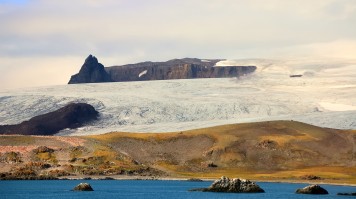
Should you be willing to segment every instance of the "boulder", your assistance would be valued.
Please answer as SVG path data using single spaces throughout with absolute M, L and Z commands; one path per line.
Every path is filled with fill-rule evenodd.
M 78 184 L 76 187 L 75 186 L 73 190 L 76 191 L 94 191 L 90 184 L 88 183 L 82 183 Z
M 255 183 L 245 179 L 241 179 L 237 178 L 229 179 L 228 177 L 222 176 L 221 178 L 213 182 L 208 188 L 204 188 L 192 189 L 189 191 L 193 191 L 214 192 L 218 192 L 237 193 L 262 193 L 266 192 Z
M 309 185 L 309 186 L 302 188 L 296 190 L 296 193 L 299 194 L 328 194 L 328 191 L 318 185 Z
M 29 121 L 25 121 L 19 124 L 13 125 L 6 125 L 0 126 L 0 134 L 11 134 L 34 135 L 52 135 L 59 132 L 61 130 L 68 128 L 77 128 L 82 126 L 86 123 L 91 121 L 97 119 L 99 114 L 94 107 L 88 104 L 84 103 L 72 103 L 55 111 L 45 114 L 33 117 Z

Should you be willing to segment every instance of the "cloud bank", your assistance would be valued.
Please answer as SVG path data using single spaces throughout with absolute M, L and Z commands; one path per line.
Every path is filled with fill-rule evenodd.
M 279 59 L 305 57 L 318 57 L 352 59 L 356 50 L 356 30 L 354 26 L 356 19 L 356 0 L 292 0 L 288 1 L 276 0 L 265 1 L 261 0 L 220 0 L 180 0 L 174 1 L 154 0 L 150 1 L 138 0 L 79 0 L 73 1 L 61 0 L 20 0 L 14 1 L 0 0 L 0 55 L 1 88 L 7 88 L 56 84 L 66 84 L 70 75 L 77 71 L 88 54 L 94 54 L 106 66 L 151 60 L 160 61 L 176 58 L 188 57 L 233 59 L 257 57 Z M 20 76 L 25 83 L 20 83 Z

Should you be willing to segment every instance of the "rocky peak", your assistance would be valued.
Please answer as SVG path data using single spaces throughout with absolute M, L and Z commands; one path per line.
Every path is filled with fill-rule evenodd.
M 90 54 L 85 60 L 84 65 L 89 66 L 93 66 L 99 64 L 98 59 L 94 56 Z
M 79 73 L 72 76 L 68 84 L 85 83 L 106 82 L 110 82 L 112 81 L 109 75 L 105 70 L 103 64 L 99 63 L 96 57 L 92 55 L 89 55 L 85 60 L 85 61 L 80 70 Z

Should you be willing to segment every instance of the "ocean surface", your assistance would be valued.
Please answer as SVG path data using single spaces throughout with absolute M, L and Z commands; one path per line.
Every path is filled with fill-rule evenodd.
M 0 199 L 25 198 L 52 198 L 59 199 L 63 198 L 67 199 L 76 198 L 143 198 L 147 199 L 170 198 L 215 198 L 228 199 L 232 198 L 255 199 L 259 198 L 268 199 L 296 199 L 319 198 L 327 199 L 338 198 L 354 198 L 347 196 L 337 196 L 337 192 L 356 192 L 356 187 L 346 186 L 320 185 L 329 191 L 329 195 L 303 195 L 294 193 L 297 188 L 305 187 L 307 184 L 272 183 L 258 183 L 267 193 L 246 194 L 226 193 L 192 192 L 187 191 L 193 188 L 208 187 L 212 182 L 167 181 L 157 180 L 73 180 L 54 180 L 52 181 L 0 181 Z M 94 190 L 93 192 L 77 192 L 71 191 L 75 186 L 82 182 L 86 182 L 90 183 Z

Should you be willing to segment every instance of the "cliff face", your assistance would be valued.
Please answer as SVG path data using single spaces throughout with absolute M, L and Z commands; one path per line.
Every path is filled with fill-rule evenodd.
M 88 75 L 88 73 L 83 70 L 84 64 L 81 70 L 78 74 L 72 77 L 69 83 L 80 83 L 103 82 L 111 81 L 115 82 L 130 81 L 164 80 L 173 79 L 181 79 L 204 78 L 212 78 L 235 77 L 241 76 L 256 71 L 256 66 L 233 66 L 215 67 L 215 63 L 222 61 L 217 59 L 213 60 L 204 60 L 189 58 L 184 59 L 176 59 L 163 62 L 144 62 L 135 64 L 131 64 L 119 66 L 106 67 L 105 70 L 109 78 L 104 79 L 108 81 L 101 81 L 97 78 L 93 78 L 93 75 Z M 76 78 L 75 76 L 85 77 L 87 78 Z M 105 76 L 103 72 L 100 72 L 101 76 Z
M 112 82 L 112 81 L 109 75 L 105 70 L 103 65 L 98 62 L 97 58 L 91 55 L 89 55 L 86 59 L 78 74 L 73 75 L 70 80 L 68 84 L 87 83 L 108 82 Z

